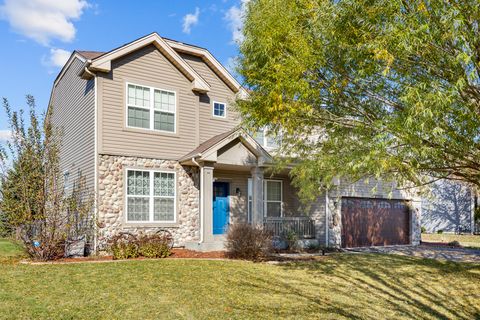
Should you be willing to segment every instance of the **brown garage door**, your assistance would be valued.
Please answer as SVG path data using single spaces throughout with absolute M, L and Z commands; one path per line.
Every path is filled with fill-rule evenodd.
M 408 206 L 405 201 L 399 200 L 356 198 L 342 198 L 342 247 L 355 247 L 409 244 L 410 215 Z

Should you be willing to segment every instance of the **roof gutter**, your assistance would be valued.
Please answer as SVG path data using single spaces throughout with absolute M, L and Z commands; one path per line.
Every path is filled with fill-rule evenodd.
M 82 79 L 87 80 L 88 80 L 95 77 L 95 75 L 89 68 L 92 62 L 91 60 L 87 60 L 84 65 L 83 69 L 80 70 L 78 74 Z

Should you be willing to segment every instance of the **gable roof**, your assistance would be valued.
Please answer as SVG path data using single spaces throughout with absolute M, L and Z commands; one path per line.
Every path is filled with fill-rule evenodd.
M 241 128 L 237 128 L 232 130 L 231 130 L 213 137 L 199 145 L 199 146 L 178 160 L 182 163 L 190 162 L 192 158 L 197 158 L 195 159 L 210 161 L 212 154 L 216 154 L 217 151 L 232 141 L 238 138 L 255 156 L 259 157 L 259 163 L 263 165 L 272 162 L 272 157 L 260 144 Z
M 103 72 L 107 72 L 111 71 L 111 64 L 112 60 L 122 57 L 148 45 L 153 45 L 173 64 L 192 82 L 192 90 L 200 92 L 208 92 L 210 89 L 210 85 L 185 61 L 178 54 L 172 47 L 168 45 L 166 41 L 156 33 L 153 33 L 133 41 L 122 46 L 100 55 L 90 60 L 89 59 L 88 70 L 92 72 L 98 71 Z
M 188 160 L 201 154 L 219 142 L 224 139 L 237 130 L 238 129 L 235 129 L 228 131 L 213 137 L 202 143 L 196 148 L 181 158 L 180 161 L 184 160 Z
M 95 51 L 88 51 L 76 50 L 77 54 L 78 53 L 86 59 L 89 60 L 94 59 L 104 54 L 105 54 L 105 52 Z
M 248 97 L 248 93 L 242 86 L 230 73 L 207 49 L 198 46 L 187 44 L 167 38 L 163 38 L 175 51 L 190 54 L 201 58 L 227 85 L 230 89 L 236 93 L 239 93 L 241 98 L 245 98 Z

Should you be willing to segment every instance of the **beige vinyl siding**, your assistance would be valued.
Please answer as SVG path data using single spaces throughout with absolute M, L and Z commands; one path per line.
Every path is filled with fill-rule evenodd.
M 220 170 L 214 169 L 214 177 L 216 181 L 227 182 L 230 184 L 230 210 L 232 222 L 246 222 L 248 209 L 247 205 L 248 185 L 248 179 L 251 178 L 251 174 L 247 172 L 240 172 Z M 310 207 L 308 212 L 302 211 L 300 202 L 297 196 L 296 190 L 291 184 L 289 176 L 271 176 L 266 174 L 264 179 L 278 180 L 282 181 L 282 196 L 283 202 L 282 204 L 284 216 L 295 216 L 321 214 L 324 218 L 324 206 L 321 200 L 325 198 L 321 198 Z M 236 189 L 240 188 L 240 197 L 236 193 Z
M 95 138 L 94 131 L 95 95 L 94 80 L 83 80 L 77 75 L 83 66 L 81 61 L 75 58 L 53 90 L 52 104 L 53 110 L 52 122 L 54 126 L 62 131 L 62 139 L 60 151 L 60 165 L 62 172 L 68 171 L 71 183 L 80 171 L 86 178 L 87 182 L 87 187 L 93 191 L 94 185 Z
M 102 95 L 99 103 L 100 115 L 99 121 L 100 129 L 100 138 L 99 153 L 130 156 L 147 157 L 162 159 L 177 159 L 191 151 L 198 145 L 197 132 L 197 120 L 198 98 L 192 91 L 192 83 L 172 65 L 152 44 L 133 53 L 112 62 L 112 71 L 107 74 L 100 74 L 99 79 L 99 89 Z M 126 128 L 126 82 L 134 84 L 143 85 L 176 92 L 177 103 L 176 108 L 176 133 L 163 133 L 137 128 Z
M 233 129 L 239 122 L 239 118 L 237 112 L 232 108 L 231 103 L 235 98 L 235 94 L 214 72 L 201 58 L 182 53 L 181 56 L 200 76 L 204 78 L 211 87 L 211 90 L 206 94 L 200 96 L 199 107 L 199 120 L 200 142 L 204 142 L 214 136 Z M 212 114 L 213 108 L 213 101 L 226 103 L 227 107 L 226 113 L 226 118 L 214 118 Z

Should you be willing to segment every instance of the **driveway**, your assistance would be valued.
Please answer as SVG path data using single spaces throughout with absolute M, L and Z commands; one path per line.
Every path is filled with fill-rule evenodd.
M 379 253 L 395 254 L 419 257 L 432 259 L 462 262 L 480 262 L 480 250 L 437 246 L 429 245 L 421 245 L 417 246 L 402 246 L 380 247 L 358 248 L 347 249 L 347 251 L 354 252 Z

